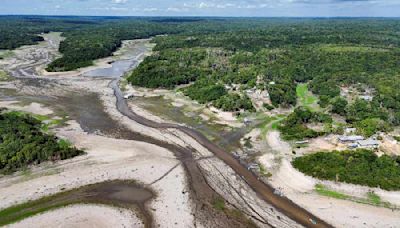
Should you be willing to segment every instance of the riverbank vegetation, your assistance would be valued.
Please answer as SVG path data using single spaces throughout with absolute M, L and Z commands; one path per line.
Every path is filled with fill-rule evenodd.
M 324 180 L 328 180 L 363 185 L 371 187 L 379 187 L 386 190 L 400 190 L 400 157 L 397 156 L 391 157 L 387 155 L 383 155 L 379 157 L 373 152 L 368 150 L 360 149 L 353 151 L 346 151 L 320 152 L 295 158 L 292 163 L 295 168 L 308 175 Z
M 65 160 L 81 154 L 84 152 L 75 148 L 74 148 L 64 140 L 59 139 L 54 135 L 43 133 L 42 129 L 43 127 L 41 121 L 29 115 L 17 112 L 5 112 L 0 114 L 0 173 L 7 174 L 24 168 L 30 165 L 37 164 L 47 161 Z

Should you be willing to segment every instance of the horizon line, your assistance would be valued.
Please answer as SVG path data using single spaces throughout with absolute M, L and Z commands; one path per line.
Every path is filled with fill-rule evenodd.
M 211 16 L 213 15 L 208 16 L 202 15 L 181 15 L 183 16 L 177 15 L 85 15 L 63 14 L 58 15 L 56 14 L 0 14 L 0 17 L 13 16 L 34 16 L 41 17 L 39 16 L 46 17 L 110 17 L 129 18 L 127 17 L 136 18 L 154 18 L 158 17 L 171 18 L 261 18 L 259 19 L 266 18 L 305 18 L 303 19 L 312 18 L 324 18 L 328 19 L 333 18 L 367 18 L 365 19 L 372 18 L 384 18 L 388 19 L 391 18 L 396 19 L 400 19 L 400 16 L 225 16 L 219 15 Z

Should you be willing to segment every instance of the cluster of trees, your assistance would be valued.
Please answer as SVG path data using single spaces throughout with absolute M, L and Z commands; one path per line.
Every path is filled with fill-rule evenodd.
M 45 161 L 51 161 L 68 159 L 83 153 L 82 151 L 72 147 L 64 141 L 59 139 L 55 136 L 43 133 L 41 130 L 42 125 L 40 121 L 28 115 L 14 112 L 7 112 L 5 113 L 0 113 L 0 173 L 10 173 L 33 164 L 38 164 Z
M 295 168 L 306 174 L 320 179 L 327 180 L 337 181 L 374 187 L 379 187 L 386 190 L 400 190 L 400 157 L 396 156 L 392 157 L 385 155 L 379 157 L 372 151 L 359 149 L 355 151 L 345 151 L 321 152 L 296 158 L 292 163 Z
M 306 108 L 302 107 L 298 107 L 277 127 L 282 133 L 283 138 L 286 140 L 300 140 L 310 138 L 314 138 L 319 136 L 325 134 L 325 132 L 319 132 L 309 128 L 305 125 L 312 123 L 330 124 L 331 125 L 333 121 L 330 115 L 318 112 L 313 112 Z
M 213 104 L 215 107 L 220 109 L 224 111 L 235 111 L 246 110 L 251 112 L 255 111 L 255 109 L 250 99 L 247 95 L 240 95 L 236 93 L 232 93 L 223 96 L 217 100 L 214 101 Z
M 145 59 L 133 72 L 128 79 L 131 84 L 151 88 L 174 88 L 176 85 L 187 84 L 203 76 L 206 76 L 211 73 L 210 68 L 204 66 L 204 61 L 206 57 L 206 51 L 202 49 L 189 49 L 175 50 L 167 49 Z M 205 82 L 201 82 L 201 86 L 205 86 Z

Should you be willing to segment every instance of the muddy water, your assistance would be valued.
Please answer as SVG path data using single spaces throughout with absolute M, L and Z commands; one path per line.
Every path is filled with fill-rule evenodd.
M 137 65 L 138 61 L 130 59 L 132 60 L 119 60 L 112 63 L 110 64 L 113 66 L 106 68 L 101 68 L 90 71 L 84 74 L 84 76 L 95 77 L 99 77 L 116 78 L 120 77 L 126 72 L 133 68 L 133 67 Z
M 20 206 L 18 210 L 12 210 L 11 212 L 5 213 L 0 218 L 0 224 L 6 224 L 17 221 L 19 217 L 24 217 L 33 215 L 46 210 L 60 207 L 71 204 L 86 203 L 104 204 L 123 207 L 135 210 L 144 223 L 146 227 L 152 227 L 152 217 L 150 212 L 146 209 L 146 205 L 154 196 L 153 192 L 133 182 L 123 181 L 111 181 L 109 182 L 99 183 L 60 193 L 34 201 L 29 202 Z

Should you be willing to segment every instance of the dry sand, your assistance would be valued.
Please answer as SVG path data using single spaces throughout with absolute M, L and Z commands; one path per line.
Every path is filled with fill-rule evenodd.
M 117 228 L 132 227 L 139 228 L 144 226 L 140 219 L 131 211 L 126 209 L 109 207 L 110 206 L 98 205 L 89 205 L 82 204 L 78 205 L 73 205 L 40 214 L 26 219 L 15 224 L 6 226 L 12 228 L 24 228 L 28 227 L 33 228 L 84 228 Z
M 27 112 L 39 115 L 49 115 L 53 114 L 53 111 L 50 109 L 46 107 L 45 107 L 41 104 L 33 102 L 26 106 L 20 105 L 19 102 L 13 101 L 0 101 L 0 107 L 6 107 L 10 109 L 20 111 Z

